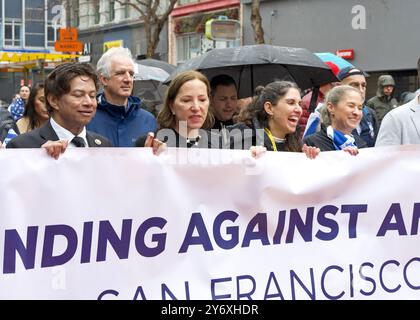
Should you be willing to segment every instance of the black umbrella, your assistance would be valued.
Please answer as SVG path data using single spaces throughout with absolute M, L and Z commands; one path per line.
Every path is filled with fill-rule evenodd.
M 236 82 L 238 89 L 238 95 L 240 98 L 253 96 L 255 88 L 260 85 L 266 85 L 271 82 L 277 80 L 288 80 L 296 82 L 299 87 L 303 90 L 313 87 L 319 86 L 326 83 L 339 81 L 327 65 L 326 65 L 314 54 L 307 49 L 301 48 L 284 47 L 268 45 L 251 45 L 234 48 L 214 49 L 202 55 L 187 61 L 178 67 L 164 83 L 169 83 L 178 73 L 189 70 L 196 70 L 200 71 L 207 76 L 210 81 L 214 76 L 221 74 L 226 74 L 231 76 Z
M 153 59 L 141 59 L 136 61 L 133 94 L 142 99 L 144 108 L 156 115 L 159 112 L 163 105 L 163 98 L 167 88 L 167 86 L 161 83 L 175 70 L 176 67 L 164 61 Z
M 168 73 L 169 74 L 170 74 L 174 71 L 176 67 L 175 66 L 164 61 L 153 59 L 149 59 L 135 60 L 137 61 L 135 62 L 142 65 L 154 67 L 162 69 Z

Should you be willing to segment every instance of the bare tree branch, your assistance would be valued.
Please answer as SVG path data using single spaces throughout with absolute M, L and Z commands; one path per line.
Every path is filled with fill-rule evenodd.
M 138 4 L 139 4 L 143 6 L 148 7 L 148 4 L 147 3 L 140 0 L 136 0 Z
M 122 6 L 129 6 L 133 8 L 143 16 L 145 15 L 145 12 L 141 10 L 140 6 L 132 3 L 131 2 L 127 2 L 119 0 L 114 0 Z M 142 2 L 137 0 L 138 3 L 142 5 L 145 5 Z
M 159 0 L 136 0 L 136 3 L 131 3 L 131 1 L 115 0 L 117 2 L 122 6 L 129 6 L 133 8 L 140 13 L 141 18 L 144 23 L 144 28 L 146 36 L 147 46 L 147 51 L 146 56 L 151 58 L 154 54 L 160 39 L 160 34 L 164 26 L 168 19 L 170 14 L 174 8 L 176 3 L 179 0 L 169 0 L 169 4 L 165 11 L 161 13 L 159 12 L 161 1 Z
M 263 44 L 265 43 L 264 36 L 264 31 L 262 27 L 262 19 L 260 13 L 260 0 L 252 0 L 251 15 L 251 24 L 253 28 L 254 32 L 254 40 L 256 44 Z

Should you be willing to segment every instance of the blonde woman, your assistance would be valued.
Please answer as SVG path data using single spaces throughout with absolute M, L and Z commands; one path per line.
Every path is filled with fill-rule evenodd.
M 319 132 L 304 138 L 304 142 L 309 146 L 319 147 L 321 151 L 327 151 L 342 150 L 356 156 L 359 148 L 367 147 L 366 143 L 357 135 L 353 135 L 352 132 L 359 124 L 363 115 L 363 99 L 360 91 L 348 85 L 342 85 L 334 88 L 328 93 L 325 102 L 329 119 L 331 124 L 327 127 L 323 127 Z

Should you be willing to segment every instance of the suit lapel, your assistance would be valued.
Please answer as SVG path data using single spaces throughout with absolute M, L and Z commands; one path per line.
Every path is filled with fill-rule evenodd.
M 413 113 L 411 116 L 413 123 L 419 137 L 420 139 L 420 107 L 418 103 L 418 99 L 417 97 L 413 100 L 411 105 L 410 108 L 413 112 Z
M 88 142 L 89 147 L 101 147 L 103 143 L 103 141 L 101 139 L 93 137 L 88 131 L 86 134 L 86 138 Z
M 48 121 L 42 128 L 41 126 L 39 133 L 41 138 L 45 140 L 45 141 L 52 140 L 50 141 L 55 141 L 59 140 L 59 139 L 56 133 L 52 127 L 50 121 Z

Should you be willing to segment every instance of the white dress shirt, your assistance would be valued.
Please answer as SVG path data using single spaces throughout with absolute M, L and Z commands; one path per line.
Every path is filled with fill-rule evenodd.
M 51 117 L 50 119 L 51 125 L 56 133 L 60 141 L 61 140 L 65 140 L 69 141 L 68 148 L 73 148 L 77 147 L 70 141 L 75 137 L 75 135 L 66 129 L 61 126 Z M 82 131 L 82 132 L 77 136 L 82 138 L 83 139 L 85 143 L 85 147 L 89 147 L 88 142 L 86 136 L 86 128 L 84 127 Z

